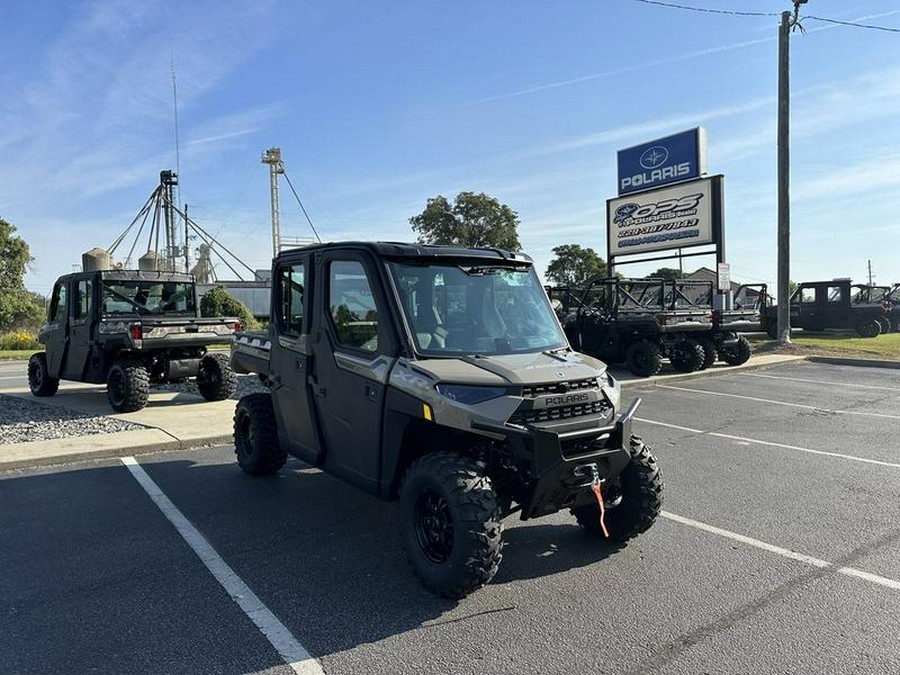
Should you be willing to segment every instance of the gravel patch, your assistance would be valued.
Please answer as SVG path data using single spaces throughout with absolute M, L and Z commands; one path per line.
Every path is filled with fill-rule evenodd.
M 94 416 L 11 396 L 0 394 L 0 445 L 24 442 L 66 438 L 135 430 L 145 428 L 141 425 L 104 416 Z
M 146 428 L 142 425 L 105 416 L 94 416 L 17 397 L 0 394 L 0 445 L 32 441 L 49 440 L 136 430 Z M 237 391 L 231 398 L 236 400 L 249 393 L 269 391 L 255 375 L 237 375 Z M 190 380 L 181 383 L 156 385 L 151 387 L 151 391 L 171 391 L 199 395 L 195 382 Z

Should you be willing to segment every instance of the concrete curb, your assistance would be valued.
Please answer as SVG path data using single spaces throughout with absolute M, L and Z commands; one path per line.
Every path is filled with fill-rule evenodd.
M 51 441 L 38 441 L 0 446 L 0 473 L 20 469 L 66 465 L 82 462 L 136 455 L 142 455 L 231 444 L 233 440 L 232 434 L 201 437 L 185 440 L 174 439 L 163 431 L 155 429 L 147 429 L 113 434 L 98 434 Z M 126 434 L 136 435 L 140 438 L 124 438 Z
M 843 357 L 813 356 L 804 357 L 807 361 L 837 365 L 859 366 L 895 369 L 900 369 L 900 361 L 874 360 Z

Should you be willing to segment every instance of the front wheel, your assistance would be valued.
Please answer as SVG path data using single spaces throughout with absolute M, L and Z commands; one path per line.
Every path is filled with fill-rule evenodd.
M 752 353 L 751 345 L 745 336 L 740 336 L 735 344 L 724 346 L 721 351 L 720 355 L 721 359 L 730 365 L 740 365 L 748 361 Z
M 34 396 L 43 397 L 54 395 L 58 390 L 59 380 L 50 376 L 45 352 L 40 352 L 32 355 L 29 360 L 28 365 L 28 378 L 30 390 Z
M 239 465 L 244 472 L 251 475 L 271 475 L 277 473 L 286 462 L 287 452 L 279 446 L 275 416 L 270 393 L 263 393 L 246 394 L 237 402 L 234 419 L 234 442 L 236 457 Z
M 630 460 L 618 477 L 610 482 L 605 488 L 604 503 L 606 511 L 605 521 L 610 540 L 624 542 L 646 531 L 653 525 L 661 510 L 663 499 L 663 485 L 660 471 L 655 458 L 648 447 L 636 436 L 632 436 L 629 445 Z M 599 504 L 592 502 L 569 510 L 580 525 L 591 534 L 602 535 Z
M 880 324 L 875 319 L 870 320 L 859 323 L 855 328 L 856 332 L 863 338 L 873 338 L 878 336 L 882 332 Z
M 149 375 L 147 370 L 141 362 L 136 360 L 123 360 L 113 364 L 109 371 L 107 378 L 107 395 L 110 405 L 116 412 L 125 413 L 138 411 L 146 406 L 149 396 Z
M 199 392 L 207 401 L 218 401 L 227 399 L 235 393 L 237 386 L 237 379 L 230 363 L 229 357 L 223 354 L 208 354 L 201 359 L 196 381 Z
M 408 468 L 401 487 L 399 508 L 402 536 L 412 568 L 424 585 L 435 594 L 450 598 L 461 598 L 489 582 L 496 573 L 502 558 L 502 531 L 501 514 L 497 496 L 490 479 L 473 458 L 451 452 L 438 452 L 421 457 Z

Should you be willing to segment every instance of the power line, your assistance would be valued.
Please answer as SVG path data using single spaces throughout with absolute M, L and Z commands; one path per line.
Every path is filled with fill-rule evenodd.
M 769 17 L 779 17 L 780 13 L 726 10 L 693 6 L 655 0 L 633 0 L 640 3 L 681 10 L 705 13 L 738 16 Z M 818 21 L 837 25 L 883 31 L 885 32 L 900 33 L 900 28 L 893 28 L 871 24 L 867 24 L 853 21 L 846 21 L 815 16 L 808 15 L 800 18 L 804 20 Z
M 658 0 L 634 0 L 637 2 L 677 9 L 699 12 L 719 14 L 743 16 L 760 16 L 764 17 L 779 16 L 779 13 L 767 12 L 757 12 L 730 10 L 726 10 L 698 7 L 660 1 Z
M 896 33 L 900 33 L 900 29 L 881 26 L 848 21 L 844 21 L 832 19 L 813 16 L 804 16 L 803 20 L 813 20 L 833 24 L 854 27 L 877 30 Z

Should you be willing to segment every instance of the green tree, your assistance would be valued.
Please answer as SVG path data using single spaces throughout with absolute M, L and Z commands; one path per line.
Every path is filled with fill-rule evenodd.
M 412 229 L 418 234 L 419 243 L 466 247 L 495 247 L 515 251 L 521 248 L 517 233 L 519 222 L 517 213 L 494 198 L 483 193 L 461 192 L 456 197 L 453 204 L 441 195 L 427 200 L 426 207 L 422 213 L 409 219 Z
M 644 278 L 680 279 L 683 279 L 685 276 L 684 272 L 678 269 L 666 267 L 662 267 Z
M 44 306 L 42 297 L 26 289 L 24 282 L 25 271 L 33 260 L 28 244 L 20 237 L 15 235 L 17 228 L 0 217 L 0 332 L 15 330 L 33 331 L 43 322 Z
M 205 317 L 221 316 L 226 317 L 237 317 L 245 329 L 254 329 L 258 327 L 258 323 L 247 306 L 228 292 L 225 287 L 220 285 L 210 290 L 202 296 L 200 303 L 201 315 Z
M 551 250 L 555 256 L 548 266 L 546 272 L 546 278 L 557 285 L 574 287 L 583 286 L 591 279 L 598 276 L 606 276 L 608 272 L 607 263 L 591 248 L 584 248 L 576 244 L 567 244 L 555 247 Z

